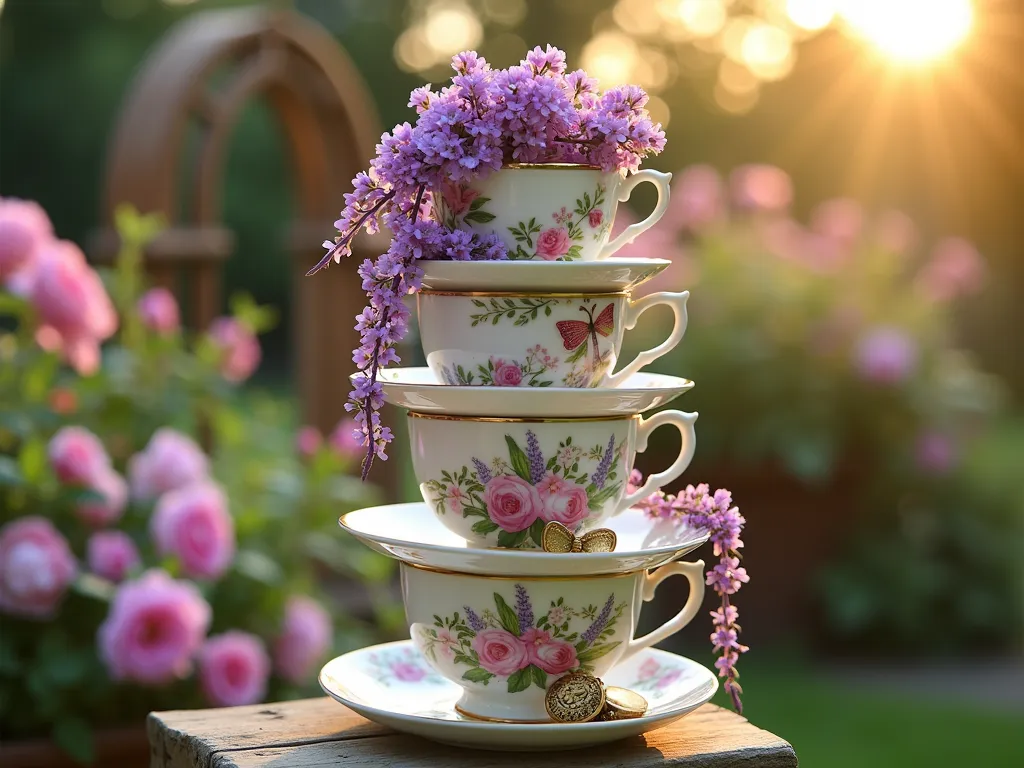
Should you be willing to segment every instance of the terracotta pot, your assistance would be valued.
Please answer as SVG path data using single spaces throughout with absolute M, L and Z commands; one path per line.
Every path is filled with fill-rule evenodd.
M 95 733 L 95 759 L 93 765 L 105 768 L 142 768 L 150 763 L 150 750 L 145 724 L 137 726 L 104 730 Z M 81 764 L 77 762 L 47 738 L 46 739 L 5 742 L 0 749 L 0 755 L 4 768 L 81 768 Z

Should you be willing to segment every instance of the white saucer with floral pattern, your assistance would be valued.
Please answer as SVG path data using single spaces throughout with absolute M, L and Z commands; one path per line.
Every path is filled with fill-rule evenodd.
M 419 261 L 424 271 L 423 287 L 434 290 L 459 291 L 499 290 L 504 291 L 556 291 L 570 289 L 582 293 L 600 293 L 630 290 L 660 273 L 670 265 L 670 261 L 663 259 L 611 258 L 597 261 L 554 262 L 521 260 L 497 261 Z
M 318 680 L 325 693 L 368 719 L 400 731 L 454 746 L 503 751 L 533 751 L 581 748 L 638 735 L 664 727 L 710 700 L 719 686 L 713 672 L 692 660 L 661 650 L 645 649 L 617 666 L 603 677 L 604 684 L 627 688 L 641 694 L 649 702 L 646 715 L 634 719 L 568 724 L 554 722 L 537 724 L 479 721 L 459 714 L 453 708 L 463 689 L 434 672 L 410 640 L 362 648 L 336 658 L 324 665 Z
M 569 554 L 530 549 L 477 548 L 444 526 L 428 505 L 421 501 L 366 508 L 347 513 L 339 519 L 340 526 L 375 551 L 411 564 L 464 573 L 501 576 L 577 576 L 583 574 L 627 573 L 654 568 L 682 557 L 708 540 L 708 533 L 667 519 L 652 520 L 640 509 L 630 509 L 605 521 L 603 526 L 616 534 L 616 549 L 612 552 L 578 552 Z
M 378 375 L 386 402 L 414 412 L 466 416 L 492 416 L 536 418 L 567 418 L 638 414 L 666 404 L 691 389 L 695 383 L 683 378 L 661 374 L 637 373 L 629 377 L 617 388 L 512 387 L 447 385 L 440 382 L 428 367 L 399 367 L 381 370 Z

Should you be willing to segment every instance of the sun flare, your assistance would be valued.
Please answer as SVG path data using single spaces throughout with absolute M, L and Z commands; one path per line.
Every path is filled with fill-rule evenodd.
M 968 35 L 973 25 L 974 11 L 971 0 L 845 0 L 840 7 L 840 14 L 856 34 L 868 41 L 887 56 L 895 60 L 910 63 L 919 63 L 934 60 L 955 49 Z

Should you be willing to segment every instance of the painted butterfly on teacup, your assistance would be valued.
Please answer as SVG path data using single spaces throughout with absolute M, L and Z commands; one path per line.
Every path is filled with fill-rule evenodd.
M 599 347 L 599 335 L 608 338 L 614 329 L 614 303 L 609 303 L 595 316 L 596 307 L 588 302 L 578 307 L 579 311 L 586 313 L 587 320 L 563 320 L 556 322 L 556 327 L 566 350 L 574 353 L 566 358 L 566 362 L 574 362 L 584 357 L 588 351 L 588 344 L 592 347 L 593 359 L 593 371 L 597 371 L 604 361 L 606 354 L 602 354 Z

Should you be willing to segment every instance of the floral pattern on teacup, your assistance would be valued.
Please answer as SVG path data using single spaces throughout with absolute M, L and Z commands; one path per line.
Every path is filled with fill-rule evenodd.
M 481 310 L 470 315 L 471 327 L 475 327 L 483 323 L 498 325 L 503 318 L 513 320 L 513 326 L 522 326 L 537 318 L 542 309 L 546 317 L 551 315 L 551 307 L 559 305 L 559 300 L 552 298 L 537 298 L 523 297 L 519 298 L 493 297 L 486 302 L 479 299 L 473 299 L 472 304 Z
M 663 664 L 656 659 L 652 657 L 646 659 L 637 670 L 637 679 L 628 687 L 634 690 L 643 692 L 647 698 L 656 700 L 664 696 L 666 691 L 683 675 L 684 669 L 678 666 Z
M 445 183 L 440 195 L 433 195 L 433 202 L 436 219 L 449 230 L 456 230 L 462 222 L 474 222 L 483 224 L 493 220 L 495 215 L 485 210 L 486 204 L 490 202 L 490 198 L 480 195 L 478 191 L 471 187 L 457 184 Z
M 466 668 L 461 679 L 485 685 L 506 683 L 508 693 L 523 691 L 534 685 L 545 691 L 550 681 L 566 673 L 577 670 L 592 671 L 592 663 L 621 645 L 621 641 L 609 641 L 627 605 L 624 600 L 616 604 L 613 593 L 602 606 L 590 605 L 583 608 L 573 608 L 561 597 L 551 603 L 546 612 L 536 617 L 528 590 L 521 584 L 515 584 L 512 605 L 498 592 L 494 593 L 494 607 L 479 611 L 467 605 L 448 617 L 435 616 L 433 626 L 415 625 L 425 655 L 437 664 L 441 660 Z
M 423 656 L 411 646 L 402 648 L 382 650 L 369 654 L 366 658 L 369 669 L 365 670 L 370 677 L 382 685 L 389 686 L 396 683 L 407 684 L 413 683 L 436 684 L 443 682 L 443 678 L 431 669 L 423 664 Z
M 481 518 L 472 524 L 472 533 L 487 537 L 495 535 L 497 546 L 508 548 L 540 547 L 544 526 L 554 520 L 575 531 L 581 526 L 593 510 L 598 510 L 621 491 L 623 480 L 618 477 L 616 461 L 625 451 L 625 443 L 617 444 L 613 433 L 606 444 L 586 449 L 574 444 L 571 436 L 560 442 L 555 454 L 545 460 L 534 431 L 527 430 L 525 451 L 510 434 L 505 436 L 509 457 L 494 457 L 489 464 L 477 456 L 471 459 L 473 470 L 466 466 L 454 471 L 442 471 L 441 477 L 424 483 L 423 488 L 438 515 L 452 513 Z
M 487 364 L 478 364 L 475 371 L 458 364 L 447 366 L 440 366 L 442 380 L 448 385 L 520 386 L 549 387 L 555 382 L 552 378 L 543 376 L 559 364 L 559 359 L 550 355 L 547 349 L 538 344 L 527 349 L 523 360 L 490 357 Z
M 575 201 L 575 207 L 570 211 L 565 205 L 551 214 L 555 225 L 544 228 L 534 216 L 527 221 L 519 221 L 517 226 L 508 228 L 516 243 L 515 248 L 509 252 L 509 259 L 520 260 L 539 259 L 549 261 L 572 261 L 580 258 L 585 234 L 589 233 L 595 241 L 601 240 L 610 230 L 611 223 L 601 207 L 605 202 L 605 186 L 598 183 L 593 194 L 586 193 Z

